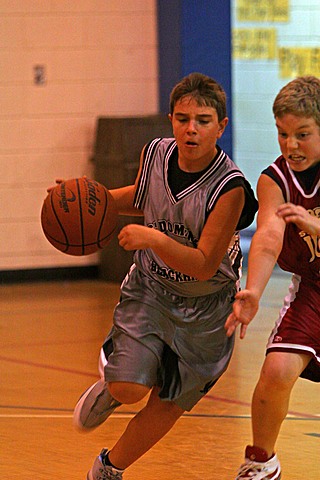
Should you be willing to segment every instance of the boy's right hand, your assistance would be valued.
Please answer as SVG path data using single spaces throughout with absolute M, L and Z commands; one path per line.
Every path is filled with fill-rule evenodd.
M 57 179 L 55 180 L 56 184 L 56 185 L 48 187 L 47 190 L 48 193 L 55 188 L 55 186 L 60 184 L 63 183 L 64 180 L 62 179 Z
M 255 294 L 254 296 L 253 291 L 246 289 L 240 291 L 236 294 L 232 313 L 228 317 L 226 321 L 225 326 L 227 336 L 231 336 L 235 331 L 238 325 L 241 325 L 240 332 L 240 337 L 242 340 L 245 336 L 248 325 L 257 313 L 259 306 L 259 300 Z

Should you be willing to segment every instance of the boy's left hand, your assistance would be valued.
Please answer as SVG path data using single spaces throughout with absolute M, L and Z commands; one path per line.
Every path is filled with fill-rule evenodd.
M 119 244 L 122 247 L 127 251 L 132 250 L 139 250 L 149 248 L 151 248 L 153 243 L 160 232 L 152 228 L 141 225 L 135 224 L 129 224 L 123 227 L 118 236 Z

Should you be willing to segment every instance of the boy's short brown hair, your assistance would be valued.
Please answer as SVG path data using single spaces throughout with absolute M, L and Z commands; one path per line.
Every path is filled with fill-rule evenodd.
M 291 114 L 304 117 L 312 117 L 320 128 L 320 79 L 313 76 L 301 76 L 291 81 L 280 90 L 273 103 L 273 113 L 275 117 L 281 117 L 286 114 Z
M 219 123 L 227 116 L 226 107 L 226 93 L 220 84 L 210 77 L 200 73 L 195 73 L 190 74 L 182 79 L 173 89 L 170 96 L 170 112 L 172 115 L 176 102 L 185 97 L 191 97 L 195 99 L 199 106 L 207 106 L 212 107 L 217 111 Z

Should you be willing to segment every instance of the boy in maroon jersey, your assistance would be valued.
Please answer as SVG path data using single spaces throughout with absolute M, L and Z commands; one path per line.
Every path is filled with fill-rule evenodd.
M 282 422 L 286 416 L 292 389 L 299 376 L 316 382 L 320 381 L 320 209 L 320 79 L 312 76 L 306 76 L 295 79 L 282 88 L 276 97 L 272 107 L 278 132 L 278 141 L 282 155 L 260 175 L 257 188 L 259 207 L 256 232 L 253 237 L 249 254 L 246 289 L 237 293 L 233 309 L 226 322 L 227 335 L 231 335 L 240 323 L 240 337 L 244 338 L 247 326 L 258 311 L 259 301 L 277 262 L 282 269 L 293 274 L 290 289 L 268 342 L 267 353 L 252 399 L 252 418 L 253 446 L 246 446 L 245 463 L 241 466 L 236 479 L 277 480 L 281 479 L 281 467 L 275 452 L 275 446 Z

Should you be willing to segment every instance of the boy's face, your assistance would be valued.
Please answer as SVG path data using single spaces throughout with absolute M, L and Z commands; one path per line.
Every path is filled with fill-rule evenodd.
M 219 123 L 217 112 L 213 107 L 203 106 L 199 106 L 195 99 L 188 96 L 179 100 L 174 107 L 173 114 L 168 116 L 172 123 L 173 133 L 176 140 L 179 152 L 179 161 L 180 167 L 189 171 L 199 171 L 207 167 L 216 154 L 216 141 L 221 137 L 228 122 L 227 117 Z
M 294 171 L 303 171 L 314 165 L 320 161 L 320 129 L 313 118 L 309 117 L 302 117 L 291 114 L 286 114 L 280 117 L 276 117 L 276 124 L 278 131 L 278 140 L 282 154 Z

